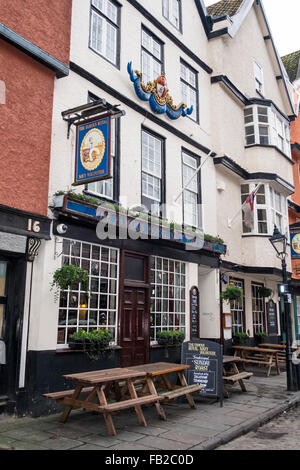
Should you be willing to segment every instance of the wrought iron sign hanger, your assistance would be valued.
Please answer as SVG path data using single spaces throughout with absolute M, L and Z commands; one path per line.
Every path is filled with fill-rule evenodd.
M 109 113 L 113 119 L 125 116 L 126 112 L 123 110 L 118 109 L 120 104 L 116 105 L 112 105 L 102 98 L 102 99 L 73 108 L 66 110 L 61 113 L 63 120 L 68 123 L 68 130 L 67 137 L 69 140 L 70 133 L 70 129 L 73 124 L 87 119 L 94 116 L 99 116 L 99 117 L 103 114 Z

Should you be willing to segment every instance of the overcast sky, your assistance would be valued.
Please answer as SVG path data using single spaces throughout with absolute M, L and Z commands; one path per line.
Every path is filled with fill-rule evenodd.
M 266 12 L 267 17 L 275 44 L 280 55 L 280 57 L 295 51 L 300 50 L 300 0 L 263 0 L 263 4 Z M 216 3 L 217 0 L 204 0 L 206 6 Z

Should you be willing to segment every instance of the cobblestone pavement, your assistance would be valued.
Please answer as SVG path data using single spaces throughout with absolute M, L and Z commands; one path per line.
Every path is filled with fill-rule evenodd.
M 217 450 L 300 450 L 300 405 L 298 407 L 283 413 L 280 417 L 273 420 L 267 424 L 261 427 L 255 432 L 251 432 L 244 436 L 234 440 L 227 444 L 216 449 Z
M 133 410 L 125 410 L 117 414 L 113 418 L 117 431 L 117 437 L 108 436 L 103 416 L 80 410 L 72 411 L 66 424 L 59 423 L 59 414 L 36 418 L 17 418 L 0 415 L 0 449 L 25 450 L 100 450 L 112 451 L 119 450 L 174 450 L 178 452 L 189 449 L 194 450 L 213 449 L 257 428 L 293 405 L 300 402 L 300 392 L 291 393 L 286 391 L 286 373 L 278 376 L 274 373 L 268 378 L 264 369 L 258 369 L 246 384 L 248 392 L 243 394 L 237 385 L 229 389 L 231 393 L 230 398 L 225 400 L 222 409 L 217 402 L 198 401 L 196 410 L 191 409 L 186 401 L 163 405 L 167 418 L 166 422 L 159 419 L 154 406 L 143 407 L 148 426 L 142 427 L 138 425 L 137 418 Z M 293 432 L 299 436 L 299 429 L 294 422 Z M 289 440 L 287 436 L 283 436 L 284 442 Z M 269 430 L 276 426 L 271 423 Z M 262 443 L 262 439 L 255 442 Z

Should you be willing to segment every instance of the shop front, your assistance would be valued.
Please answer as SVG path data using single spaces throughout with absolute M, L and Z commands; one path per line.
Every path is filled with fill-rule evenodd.
M 96 229 L 98 221 L 93 215 L 88 217 L 79 212 L 60 209 L 55 212 L 52 243 L 55 256 L 51 271 L 49 264 L 43 271 L 50 273 L 44 285 L 50 285 L 54 268 L 75 265 L 87 271 L 89 279 L 87 290 L 79 284 L 76 288 L 61 290 L 56 300 L 52 300 L 54 294 L 49 294 L 49 305 L 46 307 L 44 295 L 44 322 L 39 324 L 39 331 L 31 336 L 40 339 L 45 336 L 44 347 L 32 342 L 28 351 L 27 384 L 28 407 L 32 414 L 37 415 L 49 412 L 48 407 L 55 411 L 57 405 L 51 404 L 42 398 L 42 394 L 57 390 L 62 390 L 68 386 L 62 378 L 62 374 L 116 367 L 123 367 L 161 361 L 180 362 L 180 347 L 167 347 L 159 342 L 159 332 L 164 330 L 173 331 L 182 331 L 186 340 L 190 339 L 193 330 L 193 338 L 200 338 L 201 307 L 198 300 L 207 295 L 199 286 L 199 277 L 198 266 L 202 264 L 202 278 L 205 268 L 210 272 L 218 272 L 220 253 L 226 247 L 207 242 L 205 249 L 191 251 L 186 250 L 184 244 L 171 240 L 122 239 L 118 238 L 102 240 L 98 238 Z M 91 358 L 86 352 L 70 348 L 70 336 L 79 330 L 89 331 L 107 329 L 111 335 L 111 341 L 107 350 L 96 358 Z M 66 228 L 64 234 L 59 233 L 62 225 Z M 210 282 L 215 283 L 216 276 L 211 276 Z M 196 304 L 196 310 L 192 308 L 192 298 Z M 216 301 L 215 308 L 218 316 L 218 305 Z M 37 328 L 32 319 L 32 329 Z M 50 335 L 51 330 L 55 338 Z
M 42 239 L 50 239 L 50 220 L 42 216 L 21 211 L 4 206 L 0 206 L 0 404 L 7 410 L 14 411 L 16 404 L 18 392 L 22 387 L 22 365 L 24 357 L 23 351 L 26 346 L 26 339 L 24 335 L 26 328 L 26 320 L 28 313 L 27 305 L 30 288 L 30 271 Z

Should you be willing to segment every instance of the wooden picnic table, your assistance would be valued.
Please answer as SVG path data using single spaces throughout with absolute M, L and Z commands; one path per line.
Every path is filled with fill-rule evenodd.
M 286 345 L 282 344 L 279 344 L 263 343 L 258 345 L 260 346 L 258 347 L 266 348 L 270 349 L 269 348 L 278 350 L 278 358 L 279 362 L 284 363 L 286 362 Z M 296 347 L 292 347 L 292 352 L 294 352 L 298 350 L 298 348 Z
M 67 405 L 61 416 L 60 421 L 64 423 L 66 422 L 71 411 L 74 407 L 97 412 L 103 412 L 109 435 L 116 435 L 116 431 L 113 422 L 111 413 L 133 407 L 138 417 L 139 424 L 143 426 L 147 426 L 146 421 L 140 405 L 155 403 L 159 406 L 159 401 L 164 399 L 151 391 L 143 397 L 138 397 L 134 384 L 135 380 L 142 377 L 146 377 L 146 372 L 142 371 L 130 370 L 126 368 L 115 368 L 113 369 L 101 370 L 83 373 L 64 375 L 65 379 L 74 381 L 76 385 L 74 390 L 44 394 L 43 397 L 50 398 Z M 131 399 L 121 400 L 121 394 L 119 384 L 121 382 L 125 382 Z M 107 402 L 113 393 L 114 395 L 114 400 L 111 404 Z M 164 412 L 159 408 L 160 412 L 160 416 L 164 418 Z M 88 395 L 85 399 L 79 397 L 82 394 Z
M 229 394 L 225 384 L 230 384 L 232 385 L 238 382 L 243 392 L 247 392 L 246 385 L 245 387 L 244 380 L 249 379 L 254 373 L 243 371 L 245 372 L 240 372 L 237 365 L 238 363 L 242 363 L 242 359 L 237 356 L 223 356 L 223 393 L 224 397 L 229 398 Z M 228 364 L 229 366 L 229 370 L 225 369 Z
M 164 402 L 169 402 L 180 396 L 184 395 L 192 408 L 196 408 L 195 402 L 191 394 L 205 388 L 204 386 L 195 384 L 193 385 L 188 385 L 184 374 L 184 370 L 189 369 L 190 365 L 163 362 L 147 364 L 129 367 L 129 369 L 134 369 L 137 371 L 145 371 L 147 374 L 147 381 L 145 385 L 148 384 L 148 388 L 162 397 Z M 168 377 L 170 373 L 176 373 L 180 383 L 180 385 L 172 385 Z M 144 391 L 143 387 L 142 394 Z
M 177 396 L 186 395 L 191 407 L 195 408 L 195 404 L 190 394 L 203 388 L 202 386 L 188 386 L 182 371 L 190 367 L 188 365 L 184 365 L 164 363 L 157 363 L 123 368 L 117 368 L 65 375 L 63 377 L 68 380 L 75 382 L 75 389 L 60 392 L 48 393 L 43 395 L 44 397 L 54 399 L 58 402 L 65 404 L 66 407 L 61 416 L 60 421 L 64 423 L 66 422 L 72 409 L 77 408 L 103 413 L 109 435 L 116 435 L 116 431 L 112 419 L 112 413 L 123 409 L 134 408 L 140 425 L 147 426 L 146 420 L 143 413 L 141 406 L 148 404 L 155 404 L 159 417 L 164 420 L 166 419 L 165 414 L 160 402 L 173 399 Z M 162 393 L 158 394 L 153 379 L 157 376 L 162 377 L 164 383 L 168 387 Z M 172 386 L 166 376 L 171 372 L 177 372 L 181 386 Z M 142 384 L 142 390 L 138 396 L 137 385 Z M 86 398 L 80 398 L 81 395 L 87 395 Z
M 233 346 L 234 351 L 235 349 L 234 356 L 236 357 L 240 357 L 243 363 L 244 369 L 246 363 L 250 363 L 258 365 L 262 365 L 268 367 L 267 376 L 269 376 L 271 371 L 272 367 L 275 366 L 277 370 L 277 374 L 280 375 L 279 361 L 278 356 L 278 350 L 276 349 L 264 348 L 244 346 Z

